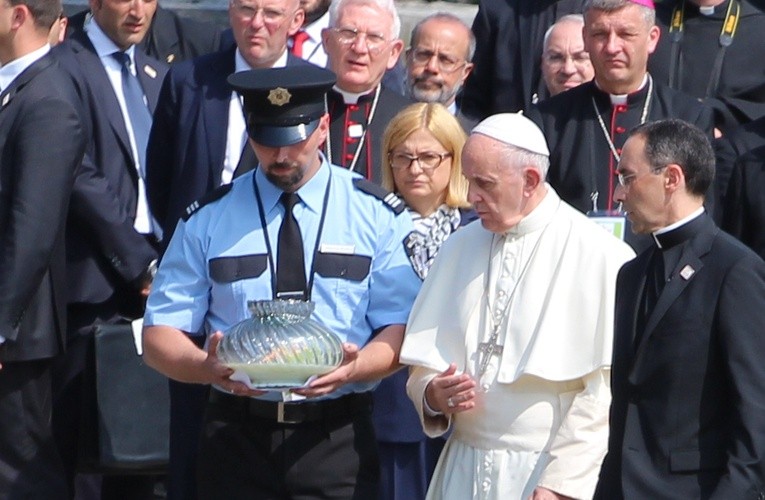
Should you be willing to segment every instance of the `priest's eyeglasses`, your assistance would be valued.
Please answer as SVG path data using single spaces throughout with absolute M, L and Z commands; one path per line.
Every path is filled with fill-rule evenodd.
M 413 62 L 420 66 L 428 65 L 434 56 L 437 62 L 438 67 L 442 72 L 449 73 L 453 72 L 462 67 L 466 64 L 466 61 L 446 54 L 425 49 L 412 49 L 410 53 Z
M 416 156 L 412 156 L 404 153 L 389 153 L 388 157 L 391 168 L 398 170 L 408 169 L 416 161 L 420 169 L 424 172 L 429 175 L 442 164 L 445 159 L 453 155 L 449 153 L 424 152 Z
M 386 46 L 387 40 L 384 35 L 377 33 L 361 31 L 355 28 L 347 27 L 341 27 L 337 28 L 332 28 L 340 43 L 344 45 L 352 45 L 359 37 L 363 36 L 366 46 L 370 53 L 378 53 Z
M 572 54 L 565 54 L 557 52 L 549 52 L 544 54 L 545 61 L 551 66 L 557 68 L 563 67 L 567 62 L 570 59 L 576 67 L 580 69 L 588 66 L 592 63 L 588 52 L 583 51 Z
M 644 175 L 645 174 L 634 173 L 626 174 L 622 172 L 618 171 L 617 174 L 617 179 L 618 183 L 621 187 L 626 188 L 630 186 L 635 179 Z M 662 171 L 667 165 L 663 166 L 649 169 L 647 173 L 656 174 Z

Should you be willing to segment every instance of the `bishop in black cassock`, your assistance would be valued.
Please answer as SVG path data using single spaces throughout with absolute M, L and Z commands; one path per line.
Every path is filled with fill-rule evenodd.
M 715 126 L 725 134 L 740 125 L 765 115 L 765 44 L 763 38 L 765 31 L 765 13 L 762 0 L 723 0 L 716 6 L 706 8 L 697 6 L 698 0 L 667 0 L 656 4 L 657 25 L 661 28 L 661 36 L 656 50 L 649 60 L 649 70 L 656 80 L 704 101 L 714 110 Z

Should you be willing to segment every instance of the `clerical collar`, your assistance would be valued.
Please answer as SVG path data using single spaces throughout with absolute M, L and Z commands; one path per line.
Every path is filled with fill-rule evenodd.
M 543 228 L 551 222 L 560 204 L 560 199 L 557 193 L 549 184 L 545 183 L 546 193 L 540 203 L 532 211 L 517 224 L 506 232 L 504 236 L 519 237 L 534 232 Z
M 251 67 L 242 55 L 238 48 L 235 52 L 235 72 L 239 72 L 251 70 L 256 68 Z M 287 62 L 287 51 L 285 50 L 273 64 L 270 68 L 282 68 L 286 66 Z
M 652 235 L 656 244 L 660 249 L 665 250 L 673 247 L 689 239 L 697 233 L 703 220 L 704 208 L 703 206 L 697 209 L 689 215 L 678 221 L 655 232 Z
M 354 93 L 345 91 L 341 89 L 336 85 L 332 87 L 336 92 L 342 96 L 345 104 L 347 105 L 351 104 L 355 104 L 363 97 L 369 95 L 373 93 L 377 87 L 375 87 L 370 90 L 366 92 L 360 93 Z
M 699 11 L 702 15 L 707 16 L 712 16 L 715 12 L 715 6 L 699 6 Z
M 649 77 L 649 73 L 646 73 L 639 87 L 634 91 L 628 94 L 619 94 L 621 95 L 607 93 L 609 97 L 612 106 L 622 105 L 634 102 L 638 97 L 642 97 L 642 91 L 646 86 L 648 82 Z M 595 80 L 595 84 L 600 91 L 605 92 L 598 84 Z

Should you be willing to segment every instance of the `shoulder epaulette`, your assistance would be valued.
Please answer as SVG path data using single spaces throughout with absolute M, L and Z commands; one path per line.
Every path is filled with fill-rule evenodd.
M 206 205 L 220 199 L 228 193 L 232 188 L 232 184 L 225 184 L 210 192 L 204 195 L 192 203 L 186 208 L 181 218 L 186 222 L 193 214 Z
M 404 211 L 405 207 L 403 200 L 393 193 L 389 192 L 384 188 L 366 179 L 358 178 L 353 180 L 354 186 L 359 190 L 380 200 L 397 215 Z

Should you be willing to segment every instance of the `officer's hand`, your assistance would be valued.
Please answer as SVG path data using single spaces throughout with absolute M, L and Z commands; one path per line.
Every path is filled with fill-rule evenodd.
M 293 392 L 308 397 L 314 397 L 324 395 L 334 391 L 347 383 L 352 381 L 359 355 L 359 349 L 357 345 L 352 343 L 343 343 L 343 360 L 340 366 L 334 370 L 312 381 L 306 388 L 294 389 Z
M 475 381 L 466 373 L 456 374 L 456 364 L 452 363 L 445 371 L 432 379 L 427 386 L 425 392 L 426 403 L 434 410 L 438 411 L 446 415 L 462 412 L 474 408 L 475 404 Z
M 208 373 L 212 374 L 211 383 L 234 395 L 241 396 L 260 396 L 266 392 L 251 389 L 241 382 L 230 380 L 230 376 L 233 374 L 234 370 L 220 362 L 217 356 L 218 347 L 223 337 L 221 332 L 217 330 L 210 338 L 207 350 L 208 355 L 205 362 L 208 368 Z

